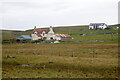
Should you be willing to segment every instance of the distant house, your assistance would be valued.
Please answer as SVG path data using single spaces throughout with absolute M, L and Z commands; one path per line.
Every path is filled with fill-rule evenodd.
M 90 29 L 107 29 L 108 28 L 107 24 L 103 23 L 90 23 L 89 28 Z
M 16 38 L 17 41 L 24 41 L 31 40 L 33 38 L 28 35 L 22 35 Z
M 54 33 L 52 26 L 51 25 L 49 29 L 36 29 L 36 26 L 34 29 L 32 35 L 31 33 L 32 39 L 33 40 L 61 40 L 63 37 L 68 38 L 66 37 L 70 38 L 72 36 L 65 34 L 59 34 L 59 35 Z M 66 36 L 65 37 L 65 35 L 66 35 Z

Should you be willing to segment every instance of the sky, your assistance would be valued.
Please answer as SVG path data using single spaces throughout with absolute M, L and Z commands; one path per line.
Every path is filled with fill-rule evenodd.
M 118 22 L 118 4 L 119 0 L 0 0 L 0 27 L 1 25 L 0 29 L 18 30 L 22 30 L 33 29 L 35 25 L 38 28 L 53 26 L 54 27 L 59 26 L 63 26 L 82 25 L 88 25 L 91 23 L 105 23 L 109 25 L 117 24 Z

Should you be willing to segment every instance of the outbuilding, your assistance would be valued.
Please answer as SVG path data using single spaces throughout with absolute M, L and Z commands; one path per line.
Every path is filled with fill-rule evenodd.
M 22 35 L 18 37 L 17 36 L 16 41 L 20 42 L 18 41 L 29 41 L 33 38 L 28 35 Z

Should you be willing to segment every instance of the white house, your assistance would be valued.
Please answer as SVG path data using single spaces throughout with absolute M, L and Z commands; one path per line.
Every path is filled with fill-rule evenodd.
M 53 30 L 52 26 L 50 26 L 49 31 L 46 36 L 46 40 L 61 40 L 61 37 L 55 35 L 55 34 Z
M 36 26 L 34 29 L 32 35 L 31 33 L 32 39 L 33 40 L 60 40 L 64 38 L 71 38 L 71 36 L 66 34 L 55 34 L 51 25 L 49 29 L 36 29 Z
M 46 29 L 36 29 L 36 25 L 31 35 L 33 41 L 34 40 L 40 40 L 44 39 L 47 35 L 47 33 L 50 31 Z
M 108 28 L 107 24 L 103 23 L 90 23 L 89 28 L 90 29 L 104 29 Z

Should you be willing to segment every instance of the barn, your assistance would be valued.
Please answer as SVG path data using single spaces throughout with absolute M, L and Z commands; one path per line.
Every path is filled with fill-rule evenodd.
M 89 28 L 90 29 L 103 29 L 101 30 L 106 29 L 108 28 L 107 24 L 103 23 L 90 23 Z

